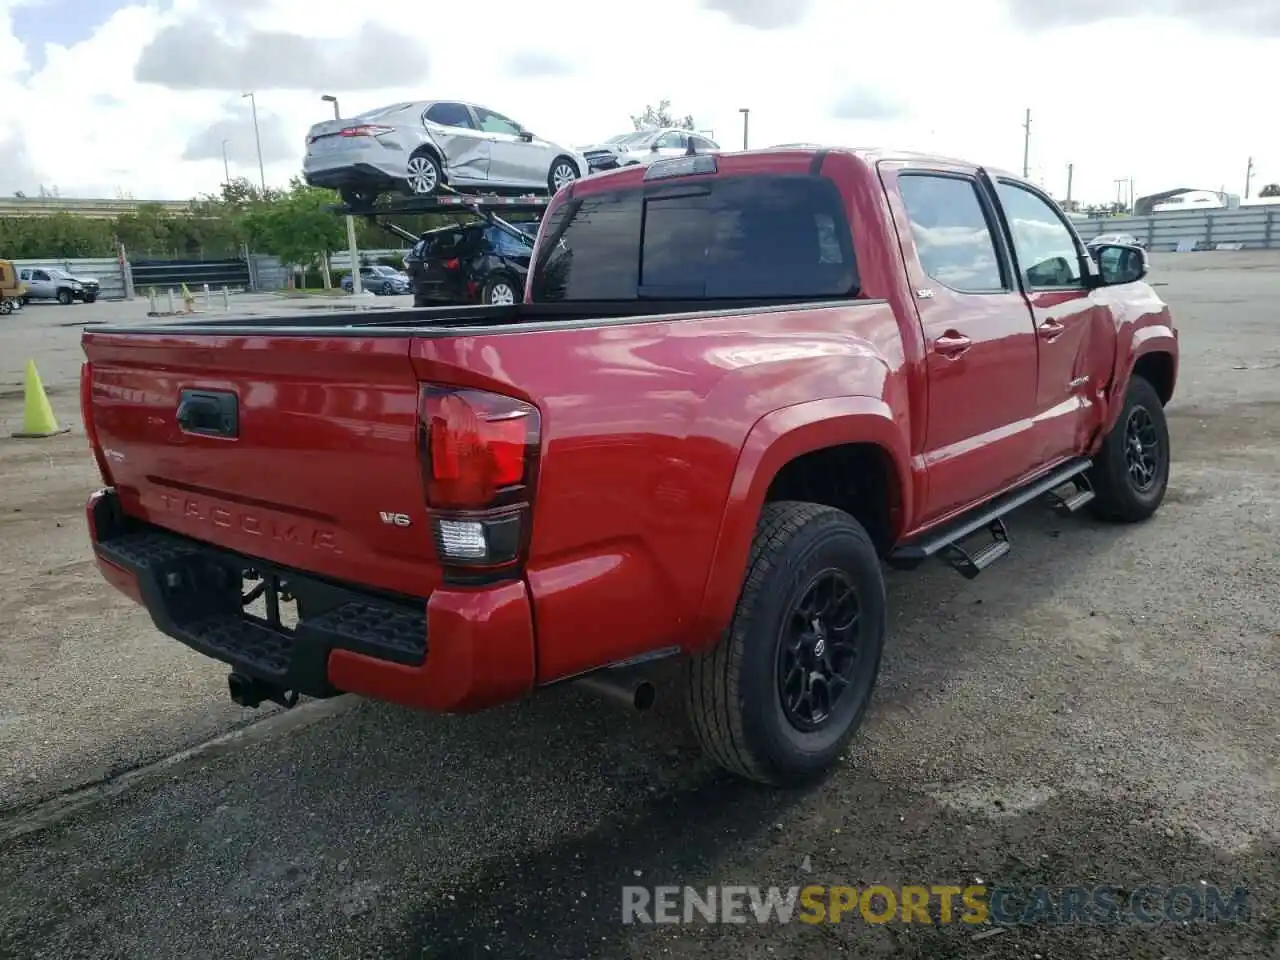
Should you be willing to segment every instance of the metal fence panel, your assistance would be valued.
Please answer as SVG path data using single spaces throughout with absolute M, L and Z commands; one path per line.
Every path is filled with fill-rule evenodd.
M 1243 208 L 1160 213 L 1144 217 L 1123 216 L 1076 220 L 1076 229 L 1085 240 L 1104 234 L 1129 233 L 1146 242 L 1152 251 L 1175 251 L 1180 245 L 1212 250 L 1216 244 L 1241 244 L 1247 249 L 1270 249 L 1280 247 L 1280 209 Z
M 250 285 L 250 275 L 247 261 L 239 258 L 213 260 L 149 260 L 135 259 L 131 261 L 132 277 L 135 290 L 178 288 L 184 284 L 193 289 L 207 283 L 213 288 L 219 289 L 225 286 L 234 290 L 247 289 Z
M 256 292 L 271 292 L 287 289 L 290 272 L 277 257 L 266 255 L 253 255 L 249 261 L 251 280 L 251 288 Z
M 126 288 L 125 272 L 120 262 L 114 258 L 92 258 L 90 259 L 63 259 L 17 260 L 13 261 L 17 269 L 32 268 L 57 268 L 76 276 L 90 276 L 98 279 L 101 286 L 100 298 L 105 299 L 123 299 L 127 296 Z

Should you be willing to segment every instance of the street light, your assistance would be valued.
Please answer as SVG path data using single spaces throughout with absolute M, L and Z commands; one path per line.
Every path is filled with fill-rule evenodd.
M 345 217 L 349 251 L 351 262 L 352 290 L 353 296 L 361 296 L 363 292 L 359 266 L 357 242 L 354 221 L 354 217 L 349 214 Z M 332 103 L 335 120 L 341 120 L 338 98 L 333 95 L 326 94 L 321 96 L 321 101 Z
M 250 99 L 257 154 L 260 171 L 260 181 L 264 199 L 266 192 L 265 175 L 260 136 L 256 107 L 256 98 L 254 92 L 247 92 L 241 97 Z
M 224 162 L 224 181 L 228 186 L 230 182 L 228 155 L 227 154 L 227 145 L 230 141 L 227 139 L 222 139 L 222 154 Z
M 739 108 L 739 112 L 743 115 L 743 149 L 744 151 L 748 149 L 748 132 L 750 108 Z

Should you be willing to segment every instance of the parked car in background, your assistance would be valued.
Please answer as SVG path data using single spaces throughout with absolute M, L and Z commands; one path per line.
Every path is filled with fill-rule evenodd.
M 408 276 L 392 267 L 383 265 L 361 266 L 360 271 L 362 289 L 376 295 L 390 295 L 403 294 L 408 291 L 410 283 Z M 342 279 L 340 285 L 345 292 L 352 292 L 354 287 L 352 275 L 348 273 Z
M 1130 233 L 1110 233 L 1095 237 L 1088 241 L 1086 245 L 1092 251 L 1095 247 L 1118 244 L 1136 246 L 1146 250 L 1146 243 Z
M 23 268 L 19 275 L 20 280 L 26 285 L 27 289 L 23 299 L 24 304 L 33 300 L 55 300 L 64 305 L 79 301 L 86 303 L 94 303 L 100 294 L 100 281 L 94 277 L 73 275 L 59 268 Z
M 329 120 L 313 125 L 308 132 L 303 168 L 306 183 L 339 191 L 345 203 L 370 204 L 379 194 L 394 191 L 422 196 L 434 195 L 446 186 L 463 192 L 488 191 L 498 193 L 553 192 L 588 173 L 587 160 L 572 149 L 538 137 L 513 120 L 486 107 L 460 101 L 414 101 L 379 108 L 345 120 Z
M 450 304 L 511 304 L 522 300 L 534 240 L 538 229 L 538 222 L 512 223 L 520 232 L 528 235 L 528 241 L 524 242 L 500 227 L 483 221 L 440 228 L 424 233 L 406 257 L 406 265 L 413 291 L 415 306 Z
M 592 173 L 635 164 L 648 164 L 655 160 L 688 154 L 691 146 L 695 153 L 717 152 L 722 149 L 719 144 L 707 137 L 681 128 L 658 128 L 617 135 L 599 143 L 579 148 Z

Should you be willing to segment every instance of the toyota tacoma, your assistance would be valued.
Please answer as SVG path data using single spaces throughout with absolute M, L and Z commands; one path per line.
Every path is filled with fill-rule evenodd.
M 1151 517 L 1165 496 L 1171 454 L 1164 410 L 1178 377 L 1178 337 L 1168 309 L 1147 281 L 1147 253 L 1123 243 L 1089 252 L 1061 209 L 1039 187 L 1008 173 L 941 157 L 810 146 L 664 159 L 575 181 L 555 193 L 537 237 L 520 304 L 200 320 L 86 330 L 80 403 L 103 486 L 87 500 L 88 529 L 101 574 L 147 609 L 158 630 L 229 667 L 231 695 L 244 705 L 350 693 L 431 711 L 461 713 L 507 703 L 565 681 L 649 703 L 657 664 L 672 657 L 695 734 L 713 759 L 739 776 L 776 785 L 799 782 L 829 769 L 867 714 L 887 635 L 884 566 L 908 569 L 935 560 L 973 578 L 1010 552 L 1005 516 L 1025 503 L 1127 523 Z

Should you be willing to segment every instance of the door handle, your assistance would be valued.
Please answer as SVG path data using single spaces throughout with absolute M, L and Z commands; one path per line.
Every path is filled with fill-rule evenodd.
M 1055 339 L 1065 331 L 1065 327 L 1062 323 L 1052 319 L 1048 319 L 1038 326 L 1038 334 L 1047 341 L 1051 341 Z
M 238 414 L 238 399 L 235 394 L 221 391 L 205 391 L 183 390 L 180 395 L 180 402 L 174 419 L 183 432 L 214 436 L 237 437 L 239 425 Z
M 953 330 L 946 332 L 934 340 L 934 350 L 944 356 L 953 357 L 958 356 L 967 350 L 973 344 L 970 339 Z

